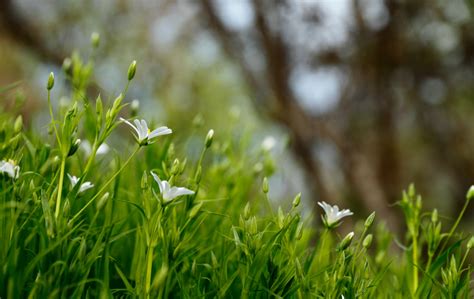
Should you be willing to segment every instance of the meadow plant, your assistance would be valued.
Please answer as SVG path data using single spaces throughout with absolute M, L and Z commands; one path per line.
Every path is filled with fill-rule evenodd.
M 423 212 L 421 197 L 411 185 L 398 202 L 404 213 L 407 231 L 405 238 L 398 240 L 372 212 L 364 221 L 356 222 L 363 216 L 321 201 L 323 225 L 316 223 L 317 217 L 301 218 L 301 193 L 278 208 L 270 198 L 268 178 L 273 168 L 254 165 L 273 165 L 263 160 L 272 158 L 268 150 L 256 155 L 234 135 L 220 135 L 212 130 L 203 135 L 199 158 L 195 160 L 185 156 L 179 133 L 165 126 L 152 130 L 154 120 L 139 120 L 139 104 L 134 100 L 131 112 L 124 108 L 128 105 L 127 90 L 137 71 L 137 62 L 133 61 L 124 77 L 126 83 L 121 93 L 103 100 L 100 94 L 90 97 L 87 91 L 93 71 L 93 57 L 86 63 L 77 52 L 63 62 L 64 76 L 71 87 L 68 106 L 64 109 L 53 109 L 58 95 L 54 94 L 55 77 L 52 72 L 46 80 L 47 101 L 50 117 L 49 138 L 42 138 L 40 133 L 23 127 L 21 116 L 14 117 L 14 111 L 0 113 L 0 298 L 13 298 L 271 298 L 468 298 L 472 296 L 469 252 L 474 245 L 474 239 L 458 231 L 458 224 L 474 194 L 474 186 L 468 192 L 465 205 L 458 218 L 444 232 L 438 211 Z M 349 233 L 341 236 L 338 226 L 348 216 L 357 223 Z M 128 132 L 117 132 L 122 122 L 131 127 L 134 139 Z M 99 37 L 95 32 L 91 40 L 94 49 L 100 46 Z M 271 141 L 266 141 L 266 149 L 271 147 Z

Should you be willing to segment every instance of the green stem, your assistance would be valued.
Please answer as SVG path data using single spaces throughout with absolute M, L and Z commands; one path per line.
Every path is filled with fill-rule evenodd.
M 461 271 L 466 259 L 467 259 L 468 253 L 469 255 L 470 248 L 468 248 L 465 253 L 463 258 L 459 267 L 459 271 Z
M 129 163 L 133 157 L 134 157 L 141 147 L 139 145 L 134 152 L 132 154 L 117 172 L 109 179 L 95 195 L 89 200 L 79 212 L 75 214 L 73 218 L 69 221 L 73 222 L 77 219 L 94 200 L 98 198 L 98 196 L 102 194 L 102 193 L 108 186 L 123 170 Z
M 146 268 L 145 287 L 145 291 L 144 298 L 149 298 L 150 294 L 151 284 L 152 266 L 153 258 L 153 248 L 150 244 L 148 247 L 146 259 Z
M 415 298 L 415 295 L 418 288 L 418 261 L 417 263 L 418 257 L 418 246 L 417 237 L 415 236 L 413 236 L 413 248 L 412 252 L 413 254 L 412 258 L 413 262 L 413 298 Z
M 62 193 L 62 189 L 63 185 L 65 168 L 66 158 L 63 157 L 61 162 L 60 171 L 59 181 L 57 195 L 56 205 L 55 214 L 55 218 L 58 219 L 60 210 L 61 201 Z
M 465 203 L 462 210 L 457 219 L 455 223 L 451 229 L 442 246 L 440 252 L 442 253 L 448 242 L 451 237 L 459 224 L 465 212 L 466 211 L 470 201 L 470 199 L 468 198 Z

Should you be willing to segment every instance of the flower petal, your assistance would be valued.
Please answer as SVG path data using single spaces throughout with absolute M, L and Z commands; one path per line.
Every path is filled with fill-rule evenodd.
M 94 185 L 90 182 L 86 181 L 88 182 L 86 182 L 82 184 L 81 185 L 79 189 L 79 193 L 81 193 L 91 188 L 93 188 Z
M 157 137 L 163 135 L 171 134 L 172 132 L 172 130 L 165 126 L 162 126 L 152 131 L 148 136 L 149 139 Z
M 157 176 L 154 172 L 150 171 L 150 172 L 157 183 L 159 187 L 161 193 L 163 193 L 163 189 L 164 189 L 162 185 L 162 182 L 158 176 L 158 174 Z
M 124 122 L 134 129 L 138 136 L 139 138 L 140 133 L 137 128 L 138 127 L 136 127 L 131 123 L 125 119 L 121 117 L 120 116 L 120 120 Z

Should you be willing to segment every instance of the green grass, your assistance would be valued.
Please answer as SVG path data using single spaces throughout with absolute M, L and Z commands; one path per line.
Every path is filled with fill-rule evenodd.
M 179 132 L 149 140 L 134 141 L 131 128 L 119 120 L 119 116 L 130 118 L 130 112 L 124 103 L 129 85 L 136 72 L 136 63 L 131 64 L 123 92 L 114 99 L 103 100 L 100 96 L 86 94 L 93 68 L 93 62 L 84 63 L 75 54 L 64 67 L 71 89 L 69 106 L 55 111 L 51 103 L 59 98 L 54 93 L 54 78 L 51 74 L 46 85 L 50 116 L 49 137 L 41 137 L 43 132 L 23 128 L 21 116 L 0 112 L 0 159 L 20 166 L 18 178 L 0 172 L 0 298 L 106 298 L 110 297 L 169 298 L 374 298 L 472 298 L 469 250 L 474 246 L 474 240 L 456 229 L 474 194 L 473 187 L 468 193 L 465 206 L 457 220 L 442 226 L 437 211 L 422 211 L 422 200 L 411 185 L 398 203 L 406 216 L 406 237 L 398 241 L 373 214 L 354 227 L 354 235 L 340 236 L 337 228 L 315 225 L 311 219 L 301 219 L 300 194 L 275 210 L 268 195 L 267 177 L 273 172 L 273 162 L 268 152 L 251 149 L 244 134 L 202 134 L 200 145 L 183 140 Z M 164 198 L 150 171 L 174 186 L 182 186 L 194 191 L 193 195 L 183 195 L 170 200 Z M 109 141 L 118 145 L 103 156 L 97 152 L 100 145 Z M 91 141 L 90 153 L 81 148 L 79 139 Z M 87 181 L 95 186 L 81 193 L 80 186 Z M 78 176 L 79 181 L 73 188 L 67 174 Z M 187 152 L 200 152 L 197 159 L 185 157 Z

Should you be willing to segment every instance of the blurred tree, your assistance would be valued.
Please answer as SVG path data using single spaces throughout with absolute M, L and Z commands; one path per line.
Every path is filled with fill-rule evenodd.
M 315 199 L 327 199 L 335 202 L 355 198 L 369 209 L 377 211 L 395 227 L 400 222 L 388 205 L 398 200 L 401 188 L 411 181 L 419 183 L 434 197 L 440 186 L 453 194 L 447 197 L 458 205 L 464 203 L 464 193 L 474 180 L 474 145 L 472 119 L 473 48 L 474 40 L 471 2 L 454 1 L 335 1 L 330 4 L 324 1 L 245 1 L 246 8 L 252 17 L 249 26 L 235 30 L 222 10 L 225 1 L 202 0 L 201 12 L 227 54 L 240 65 L 243 75 L 254 92 L 254 105 L 271 119 L 286 126 L 291 134 L 293 151 L 300 160 L 314 189 Z M 292 84 L 295 76 L 302 69 L 310 73 L 335 69 L 344 77 L 339 86 L 341 90 L 333 106 L 328 109 L 307 109 Z M 335 188 L 329 189 L 331 176 L 325 176 L 324 160 L 327 156 L 322 149 L 325 144 L 335 149 L 344 180 Z M 348 11 L 341 26 L 327 21 L 327 7 Z M 326 41 L 322 37 L 342 29 L 347 28 L 347 37 L 340 40 L 341 36 L 329 36 Z M 257 67 L 252 64 L 256 57 L 263 61 Z M 314 93 L 323 86 L 313 83 Z

